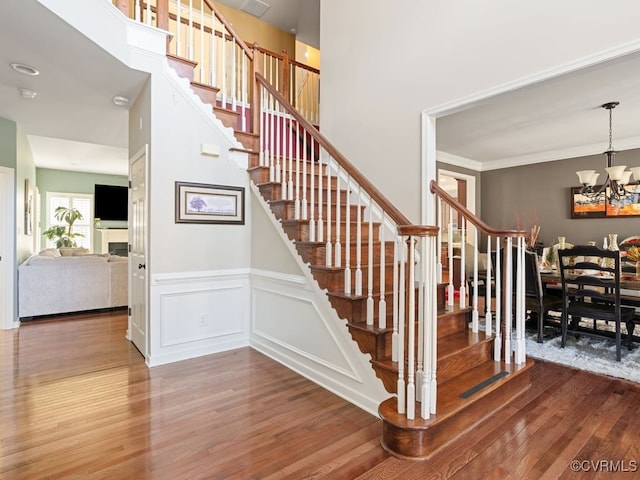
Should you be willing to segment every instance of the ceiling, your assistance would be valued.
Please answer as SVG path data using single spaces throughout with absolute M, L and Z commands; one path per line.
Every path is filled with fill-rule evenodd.
M 215 0 L 220 3 L 238 10 L 252 11 L 252 7 L 258 8 L 268 5 L 267 9 L 259 19 L 282 30 L 296 35 L 296 39 L 315 48 L 320 50 L 320 0 Z
M 640 147 L 640 52 L 635 52 L 566 74 L 549 79 L 465 106 L 457 112 L 437 119 L 437 149 L 448 154 L 474 160 L 481 170 L 486 170 L 601 153 L 608 149 L 609 133 L 609 112 L 601 106 L 606 102 L 619 101 L 620 105 L 613 109 L 613 146 L 617 151 Z
M 148 75 L 127 68 L 34 0 L 3 0 L 0 4 L 0 43 L 12 47 L 0 49 L 0 117 L 15 121 L 20 131 L 27 135 L 36 165 L 40 167 L 127 175 L 127 108 L 114 105 L 111 100 L 116 94 L 134 99 L 146 81 Z M 572 157 L 603 152 L 608 143 L 608 115 L 599 105 L 611 101 L 620 101 L 621 105 L 614 110 L 614 148 L 621 150 L 640 146 L 638 120 L 640 116 L 640 53 L 635 53 L 468 105 L 437 120 L 437 149 L 479 170 Z M 296 28 L 298 37 L 306 33 L 304 25 L 313 17 L 317 29 L 319 12 L 318 0 L 269 0 L 270 6 L 262 18 L 284 30 Z M 9 65 L 15 62 L 25 63 L 40 69 L 40 75 L 32 77 L 17 73 Z M 38 92 L 34 99 L 21 98 L 18 88 L 27 88 Z M 241 8 L 246 0 L 223 0 L 229 6 Z

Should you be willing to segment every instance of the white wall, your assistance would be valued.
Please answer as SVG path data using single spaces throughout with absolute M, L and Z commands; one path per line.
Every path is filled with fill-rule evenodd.
M 413 221 L 420 219 L 420 113 L 440 105 L 603 52 L 639 39 L 637 21 L 640 16 L 640 2 L 625 0 L 610 2 L 583 0 L 520 2 L 505 0 L 414 1 L 390 2 L 378 0 L 323 0 L 321 4 L 322 88 L 321 122 L 323 134 Z

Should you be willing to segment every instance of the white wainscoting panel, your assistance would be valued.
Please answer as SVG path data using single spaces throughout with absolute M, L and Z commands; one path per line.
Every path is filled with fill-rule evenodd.
M 370 356 L 362 353 L 348 331 L 345 320 L 339 319 L 329 303 L 325 293 L 304 276 L 290 275 L 253 269 L 251 277 L 252 300 L 251 317 L 251 346 L 376 416 L 379 403 L 392 395 L 385 391 L 370 364 Z
M 220 352 L 249 345 L 250 305 L 249 269 L 207 272 L 177 272 L 169 274 L 161 274 L 152 276 L 150 321 L 151 325 L 151 345 L 148 363 L 152 366 Z

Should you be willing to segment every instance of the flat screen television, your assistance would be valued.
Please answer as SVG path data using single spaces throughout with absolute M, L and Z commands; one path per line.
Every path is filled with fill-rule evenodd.
M 95 184 L 94 191 L 94 217 L 103 220 L 128 221 L 128 188 L 124 186 L 105 185 Z

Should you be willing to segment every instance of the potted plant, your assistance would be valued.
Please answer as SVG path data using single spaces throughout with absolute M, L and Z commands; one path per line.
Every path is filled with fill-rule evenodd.
M 75 208 L 69 208 L 62 206 L 60 206 L 55 209 L 54 217 L 59 221 L 65 223 L 56 225 L 54 225 L 42 233 L 47 239 L 56 241 L 56 248 L 67 247 L 77 247 L 77 243 L 73 239 L 77 237 L 84 237 L 84 234 L 73 232 L 72 229 L 73 225 L 77 220 L 81 220 L 83 217 L 80 211 Z

